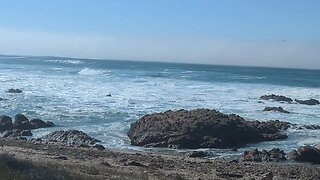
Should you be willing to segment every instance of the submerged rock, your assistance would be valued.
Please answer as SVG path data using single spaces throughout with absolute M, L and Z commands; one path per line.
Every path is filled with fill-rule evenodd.
M 290 98 L 280 95 L 270 94 L 272 95 L 265 95 L 260 97 L 260 99 L 265 100 L 271 100 L 283 102 L 287 102 L 290 103 L 294 101 Z
M 5 92 L 10 93 L 22 93 L 22 90 L 18 89 L 9 89 Z
M 308 162 L 316 164 L 320 164 L 320 150 L 318 148 L 310 146 L 304 146 L 300 147 L 296 150 L 293 151 L 289 153 L 289 158 L 295 161 L 302 162 Z
M 285 110 L 281 107 L 265 107 L 263 111 L 274 111 L 288 114 L 291 112 Z
M 281 150 L 279 148 L 275 148 L 269 151 L 265 150 L 260 151 L 257 149 L 256 149 L 249 151 L 245 151 L 242 156 L 241 159 L 244 161 L 264 162 L 276 162 L 288 160 L 286 158 L 286 154 Z
M 201 148 L 232 148 L 241 146 L 250 143 L 283 139 L 287 138 L 287 136 L 280 133 L 281 130 L 285 130 L 290 127 L 290 123 L 278 121 L 269 121 L 265 122 L 253 121 L 247 121 L 237 115 L 232 114 L 228 115 L 223 114 L 215 110 L 205 109 L 195 109 L 197 110 L 186 111 L 188 110 L 169 111 L 147 115 L 143 117 L 131 125 L 128 135 L 131 140 L 131 144 L 136 146 L 157 147 L 182 148 L 188 148 L 192 149 Z
M 65 130 L 61 130 L 59 131 L 55 131 L 44 136 L 40 139 L 51 142 L 57 142 L 64 143 L 70 145 L 77 145 L 79 146 L 83 144 L 93 145 L 97 142 L 101 142 L 100 141 L 89 136 L 83 132 L 81 131 L 75 130 L 71 130 L 63 131 Z
M 311 125 L 304 125 L 298 128 L 298 129 L 302 129 L 315 130 L 319 130 L 320 129 L 320 125 L 316 125 L 315 124 Z
M 301 100 L 295 99 L 296 102 L 300 104 L 309 105 L 319 105 L 320 103 L 320 101 L 319 101 L 315 99 L 305 100 Z

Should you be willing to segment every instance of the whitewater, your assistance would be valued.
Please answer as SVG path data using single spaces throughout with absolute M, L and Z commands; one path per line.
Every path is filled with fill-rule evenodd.
M 302 125 L 319 124 L 320 114 L 320 106 L 309 106 L 294 103 L 290 104 L 271 101 L 261 101 L 259 97 L 266 94 L 278 94 L 297 99 L 320 99 L 320 70 L 306 70 L 271 68 L 224 66 L 164 63 L 81 59 L 50 57 L 36 57 L 0 56 L 0 98 L 4 99 L 0 104 L 0 114 L 13 116 L 18 113 L 23 113 L 32 118 L 37 118 L 54 122 L 57 126 L 52 128 L 32 130 L 34 137 L 39 137 L 53 131 L 63 129 L 80 129 L 89 135 L 101 140 L 103 145 L 109 148 L 121 150 L 150 151 L 161 151 L 173 153 L 185 152 L 189 150 L 171 150 L 163 148 L 144 148 L 131 146 L 127 134 L 130 124 L 146 114 L 170 110 L 204 108 L 215 109 L 228 114 L 233 113 L 241 116 L 248 120 L 258 120 L 263 121 L 276 119 Z M 228 150 L 204 149 L 213 152 L 218 156 L 222 156 L 239 153 L 249 148 L 259 148 L 270 149 L 277 147 L 289 151 L 303 145 L 311 145 L 318 142 L 320 131 L 291 129 L 287 132 L 289 138 L 282 141 L 266 142 L 248 145 L 234 152 Z M 261 111 L 267 106 L 280 106 L 293 113 L 287 114 Z M 10 94 L 5 92 L 11 88 L 17 88 L 23 90 L 22 94 Z

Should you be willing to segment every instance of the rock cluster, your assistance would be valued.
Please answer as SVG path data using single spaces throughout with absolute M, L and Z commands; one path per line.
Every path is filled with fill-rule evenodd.
M 272 100 L 282 102 L 286 102 L 290 103 L 294 101 L 290 98 L 280 95 L 270 94 L 272 95 L 264 95 L 260 97 L 260 99 L 265 100 Z
M 34 129 L 51 127 L 55 126 L 54 123 L 50 122 L 49 121 L 45 122 L 39 119 L 35 119 L 29 120 L 25 115 L 21 114 L 17 114 L 13 122 L 11 117 L 5 115 L 1 115 L 0 118 L 0 137 L 8 138 L 11 137 L 28 136 L 32 136 L 32 134 L 30 130 Z
M 272 100 L 280 102 L 284 102 L 291 103 L 293 102 L 293 99 L 290 98 L 282 95 L 278 95 L 272 94 L 270 95 L 264 95 L 259 98 L 262 100 Z M 294 101 L 300 104 L 309 105 L 319 105 L 320 103 L 320 101 L 312 98 L 308 100 L 301 100 L 295 99 Z
M 249 151 L 245 151 L 242 156 L 241 159 L 244 161 L 264 162 L 276 162 L 283 161 L 287 160 L 285 152 L 279 149 L 279 148 L 275 148 L 269 151 L 265 150 L 260 151 L 257 149 L 256 149 Z
M 263 111 L 272 111 L 284 113 L 289 114 L 290 112 L 285 110 L 281 107 L 265 107 Z
M 145 116 L 132 124 L 128 133 L 132 145 L 150 147 L 188 148 L 192 149 L 201 148 L 235 148 L 250 143 L 283 139 L 287 138 L 286 134 L 281 134 L 281 130 L 285 130 L 290 127 L 290 123 L 278 121 L 269 121 L 265 122 L 253 121 L 247 121 L 235 114 L 227 115 L 221 113 L 215 110 L 205 109 L 197 109 L 189 111 L 185 110 L 171 111 L 167 111 L 163 113 L 157 113 Z
M 309 105 L 319 105 L 320 103 L 319 101 L 315 99 L 305 100 L 301 100 L 295 99 L 296 102 L 300 104 Z
M 319 146 L 302 146 L 297 149 L 298 150 L 294 150 L 288 154 L 289 158 L 295 161 L 302 162 L 308 162 L 316 164 L 320 164 L 320 150 Z
M 10 93 L 22 93 L 22 90 L 18 89 L 15 89 L 11 88 L 13 89 L 9 89 L 5 92 Z

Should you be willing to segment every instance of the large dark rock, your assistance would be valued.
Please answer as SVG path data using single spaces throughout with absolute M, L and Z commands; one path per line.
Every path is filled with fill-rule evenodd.
M 296 102 L 300 104 L 309 105 L 319 105 L 320 103 L 320 101 L 319 101 L 315 99 L 305 100 L 301 100 L 295 99 Z
M 0 118 L 0 131 L 11 130 L 13 127 L 13 125 L 11 117 L 3 115 L 1 115 Z
M 299 147 L 298 150 L 295 150 L 289 153 L 289 158 L 295 161 L 302 162 L 308 162 L 316 164 L 320 164 L 320 150 L 315 147 L 309 146 L 301 146 L 303 147 Z
M 30 123 L 33 127 L 33 129 L 43 128 L 54 127 L 55 125 L 54 123 L 49 121 L 45 122 L 40 119 L 34 119 L 30 120 Z
M 15 117 L 14 123 L 13 124 L 13 128 L 16 129 L 21 129 L 25 130 L 30 129 L 34 129 L 30 122 L 29 121 L 29 120 L 25 115 L 21 114 L 17 114 Z
M 12 93 L 22 93 L 22 90 L 18 89 L 9 89 L 5 92 Z
M 73 145 L 79 145 L 84 144 L 93 145 L 97 142 L 99 142 L 99 140 L 97 140 L 89 136 L 83 132 L 82 131 L 74 130 L 69 130 L 65 131 L 61 130 L 59 131 L 55 131 L 49 134 L 42 137 L 41 139 L 46 141 L 53 142 L 58 142 Z
M 271 95 L 265 95 L 260 97 L 260 99 L 265 100 L 271 100 L 283 102 L 287 102 L 290 103 L 294 101 L 290 98 L 280 95 L 277 95 L 273 94 Z
M 278 121 L 258 122 L 260 121 L 247 121 L 239 116 L 233 114 L 227 115 L 221 113 L 215 110 L 205 109 L 197 109 L 189 111 L 185 110 L 173 111 L 167 111 L 163 113 L 157 113 L 145 116 L 140 119 L 131 125 L 128 135 L 131 140 L 131 144 L 136 146 L 180 148 L 189 148 L 193 149 L 198 148 L 232 148 L 241 146 L 250 143 L 283 139 L 288 137 L 279 132 L 290 127 L 290 123 Z
M 264 162 L 276 162 L 283 161 L 287 160 L 285 156 L 287 155 L 283 151 L 278 148 L 275 148 L 269 151 L 265 150 L 260 151 L 257 149 L 256 149 L 249 151 L 245 151 L 242 156 L 241 159 L 244 161 Z
M 284 113 L 289 114 L 290 112 L 285 110 L 281 107 L 265 107 L 263 111 L 272 111 Z

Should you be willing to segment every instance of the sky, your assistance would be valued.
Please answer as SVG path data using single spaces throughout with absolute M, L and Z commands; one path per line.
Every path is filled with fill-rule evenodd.
M 38 0 L 0 0 L 0 54 L 52 56 L 61 56 L 85 58 L 154 61 L 229 65 L 262 66 L 320 69 L 320 1 L 316 0 L 202 0 L 70 0 L 56 0 L 52 1 Z

